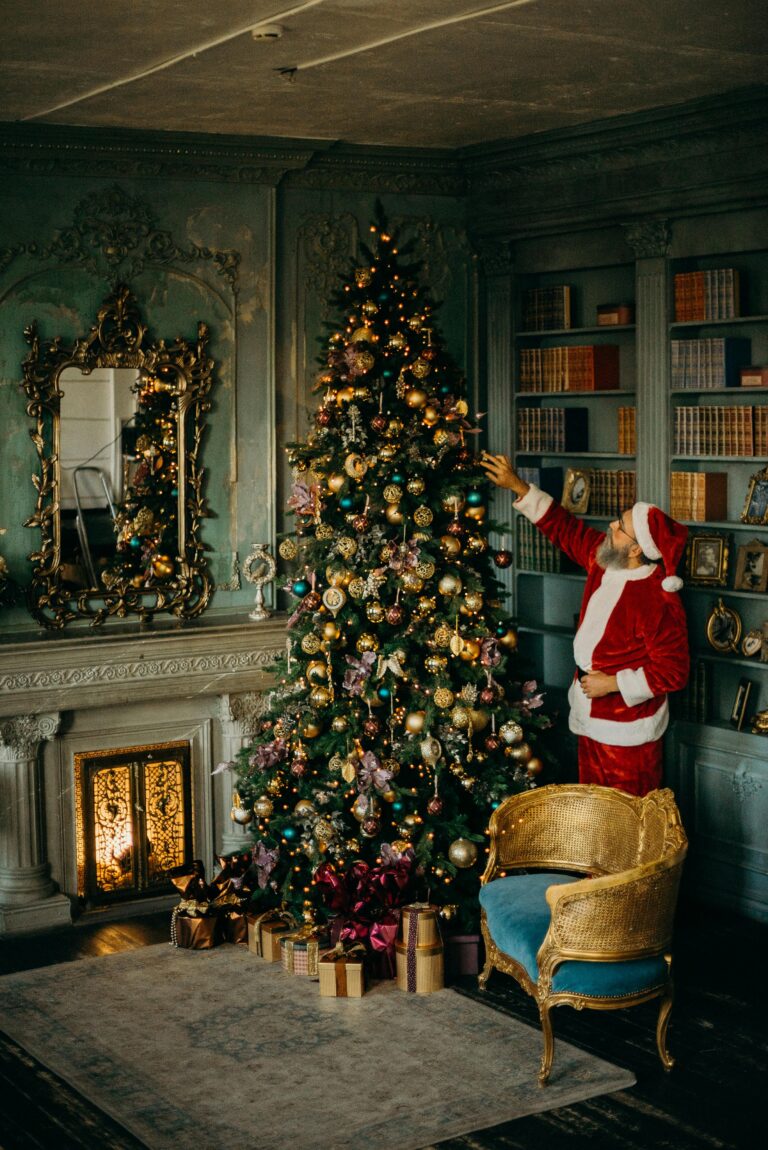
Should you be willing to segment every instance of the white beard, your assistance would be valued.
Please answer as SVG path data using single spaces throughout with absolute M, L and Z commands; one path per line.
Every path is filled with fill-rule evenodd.
M 631 543 L 622 548 L 614 545 L 610 537 L 607 533 L 597 550 L 595 557 L 598 564 L 603 570 L 623 570 L 629 567 L 629 552 Z

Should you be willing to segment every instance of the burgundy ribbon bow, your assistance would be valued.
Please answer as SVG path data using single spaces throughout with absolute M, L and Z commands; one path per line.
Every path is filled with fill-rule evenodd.
M 359 660 L 349 655 L 345 656 L 350 669 L 345 672 L 342 687 L 352 695 L 358 696 L 362 694 L 366 683 L 371 674 L 376 657 L 375 652 L 365 651 Z

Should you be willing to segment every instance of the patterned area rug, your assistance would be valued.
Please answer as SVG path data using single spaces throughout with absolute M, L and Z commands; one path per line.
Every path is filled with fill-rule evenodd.
M 321 999 L 316 982 L 290 975 L 250 955 L 246 948 L 226 944 L 211 951 L 178 950 L 162 945 L 5 976 L 0 983 L 0 1027 L 32 1054 L 152 1148 L 211 1150 L 353 1150 L 424 1150 L 439 1141 L 633 1085 L 632 1074 L 558 1041 L 551 1083 L 543 1089 L 536 1084 L 542 1038 L 536 1030 L 450 990 L 427 996 L 406 995 L 390 983 L 379 983 L 361 999 Z

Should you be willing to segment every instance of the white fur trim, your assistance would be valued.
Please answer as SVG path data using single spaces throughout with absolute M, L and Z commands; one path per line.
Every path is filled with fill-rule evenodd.
M 542 518 L 553 502 L 552 496 L 540 490 L 534 485 L 530 485 L 529 489 L 526 494 L 515 501 L 514 507 L 533 523 L 535 524 Z
M 624 669 L 616 673 L 617 684 L 623 699 L 627 706 L 633 706 L 645 702 L 653 697 L 653 693 L 649 687 L 644 670 L 640 668 L 635 670 L 629 669 Z
M 664 578 L 661 585 L 664 590 L 670 593 L 672 593 L 680 591 L 684 585 L 683 581 L 679 576 L 671 575 Z
M 599 586 L 590 598 L 581 624 L 574 638 L 573 648 L 575 661 L 578 667 L 585 671 L 591 670 L 593 653 L 604 634 L 612 613 L 615 608 L 627 582 L 644 579 L 653 574 L 655 567 L 645 564 L 636 568 L 606 571 Z
M 584 693 L 577 679 L 571 685 L 568 695 L 570 706 L 569 727 L 572 732 L 578 735 L 584 735 L 607 745 L 620 746 L 636 746 L 659 739 L 666 729 L 669 721 L 669 710 L 666 697 L 660 708 L 652 715 L 635 720 L 625 722 L 591 717 L 591 702 Z
M 649 526 L 649 511 L 652 505 L 644 502 L 637 502 L 632 509 L 632 519 L 636 537 L 644 555 L 655 561 L 662 558 L 661 554 L 652 537 Z

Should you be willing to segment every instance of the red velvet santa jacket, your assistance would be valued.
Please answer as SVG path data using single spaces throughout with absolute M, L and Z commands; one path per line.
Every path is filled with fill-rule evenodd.
M 574 658 L 581 671 L 597 670 L 617 677 L 618 691 L 590 700 L 583 691 L 576 675 L 569 691 L 570 730 L 609 745 L 634 746 L 659 739 L 669 722 L 667 693 L 681 689 L 688 679 L 689 663 L 686 618 L 677 593 L 664 592 L 661 583 L 664 573 L 656 564 L 621 570 L 602 570 L 594 556 L 605 535 L 583 523 L 553 501 L 552 497 L 533 486 L 514 506 L 566 554 L 588 572 L 577 632 L 574 639 Z

